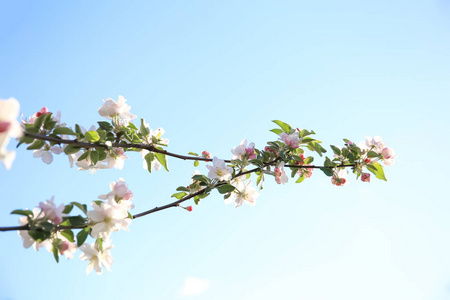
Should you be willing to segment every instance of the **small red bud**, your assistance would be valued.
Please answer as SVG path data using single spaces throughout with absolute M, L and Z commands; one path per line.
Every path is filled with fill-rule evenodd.
M 368 158 L 367 157 L 364 161 L 366 162 L 364 163 L 368 163 L 367 164 L 371 162 L 372 161 Z
M 49 112 L 47 107 L 43 107 L 40 111 L 36 113 L 36 117 L 39 117 L 43 115 L 44 114 L 50 113 Z
M 192 206 L 188 206 L 187 208 L 186 206 L 186 211 L 187 209 L 190 213 L 193 209 Z

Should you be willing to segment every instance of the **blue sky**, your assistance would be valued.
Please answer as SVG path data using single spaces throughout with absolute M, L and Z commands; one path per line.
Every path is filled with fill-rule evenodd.
M 342 137 L 360 142 L 366 135 L 379 136 L 399 154 L 396 163 L 385 170 L 389 182 L 374 181 L 370 185 L 354 179 L 345 188 L 331 185 L 329 178 L 319 172 L 300 184 L 277 185 L 272 179 L 268 181 L 255 206 L 227 207 L 218 194 L 213 194 L 190 213 L 179 209 L 170 209 L 132 222 L 129 232 L 115 232 L 112 272 L 85 274 L 86 263 L 77 258 L 56 264 L 50 253 L 23 248 L 21 240 L 14 232 L 1 233 L 0 242 L 0 299 L 48 299 L 48 294 L 35 294 L 44 288 L 52 295 L 74 299 L 84 296 L 101 299 L 124 297 L 138 299 L 373 299 L 448 299 L 450 295 L 450 204 L 446 189 L 448 176 L 445 165 L 450 143 L 448 139 L 450 101 L 450 1 L 400 1 L 371 2 L 349 1 L 225 1 L 115 2 L 77 3 L 20 1 L 0 3 L 0 99 L 14 97 L 20 101 L 23 115 L 30 116 L 44 106 L 62 113 L 62 120 L 70 125 L 77 123 L 87 127 L 103 119 L 96 113 L 104 98 L 126 97 L 133 113 L 146 119 L 152 128 L 163 127 L 170 141 L 169 150 L 181 154 L 206 150 L 222 158 L 232 157 L 230 150 L 245 137 L 262 149 L 268 140 L 276 139 L 270 120 L 281 119 L 295 127 L 313 129 L 325 145 L 342 145 Z M 194 169 L 191 163 L 169 159 L 170 173 L 160 171 L 150 174 L 143 169 L 140 155 L 131 155 L 122 171 L 104 170 L 93 175 L 70 168 L 66 157 L 60 156 L 47 166 L 21 146 L 11 170 L 0 169 L 2 197 L 1 226 L 17 225 L 17 217 L 8 214 L 15 209 L 32 207 L 54 195 L 56 203 L 83 202 L 88 204 L 109 190 L 109 183 L 123 177 L 134 194 L 135 213 L 167 202 L 177 186 L 187 184 Z M 183 285 L 189 277 L 203 280 L 207 288 L 199 295 L 183 295 Z

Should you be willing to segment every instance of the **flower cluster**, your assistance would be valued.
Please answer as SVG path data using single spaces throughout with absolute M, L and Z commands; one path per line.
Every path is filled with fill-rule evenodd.
M 82 126 L 75 124 L 75 130 L 60 123 L 60 111 L 54 116 L 46 106 L 23 122 L 23 129 L 28 133 L 52 136 L 53 140 L 48 141 L 26 137 L 21 138 L 20 143 L 32 144 L 26 149 L 34 150 L 34 157 L 41 158 L 44 163 L 49 164 L 53 161 L 53 155 L 64 153 L 68 156 L 71 168 L 75 163 L 79 170 L 89 170 L 91 174 L 100 169 L 123 169 L 125 160 L 129 158 L 124 152 L 131 150 L 137 150 L 121 147 L 112 147 L 113 143 L 121 143 L 125 145 L 136 143 L 162 150 L 161 146 L 168 146 L 169 140 L 162 137 L 165 129 L 159 128 L 152 130 L 143 118 L 139 129 L 131 121 L 137 117 L 129 112 L 131 107 L 126 104 L 126 100 L 123 96 L 119 96 L 118 101 L 108 98 L 98 110 L 99 114 L 111 122 L 98 121 L 99 126 L 92 126 L 87 130 Z M 163 165 L 167 170 L 167 161 L 164 155 L 156 155 L 145 149 L 140 149 L 144 168 L 151 170 L 159 170 Z M 91 147 L 82 147 L 76 143 L 91 143 L 96 145 Z M 66 143 L 62 142 L 69 140 L 71 136 L 75 136 L 75 143 Z M 61 142 L 55 141 L 54 138 L 60 138 Z
M 28 226 L 27 230 L 19 230 L 18 234 L 22 237 L 25 249 L 33 246 L 36 251 L 42 247 L 53 253 L 56 260 L 62 255 L 72 259 L 78 247 L 82 252 L 80 259 L 89 261 L 87 273 L 94 269 L 98 274 L 102 274 L 102 266 L 109 270 L 113 260 L 109 251 L 112 247 L 110 237 L 112 232 L 122 229 L 127 230 L 132 218 L 128 211 L 134 207 L 132 203 L 133 194 L 128 188 L 124 180 L 120 178 L 117 182 L 111 182 L 110 187 L 111 191 L 98 197 L 106 201 L 92 201 L 93 210 L 87 210 L 87 206 L 73 201 L 67 205 L 61 204 L 56 207 L 53 197 L 49 200 L 41 203 L 31 211 L 27 210 L 16 210 L 11 213 L 23 215 L 19 220 L 19 225 Z M 74 206 L 78 207 L 86 216 L 68 216 Z M 84 242 L 89 235 L 96 241 L 89 245 Z M 77 228 L 81 230 L 76 236 L 76 242 L 72 228 Z
M 346 138 L 344 147 L 330 145 L 334 154 L 332 158 L 324 156 L 324 166 L 313 166 L 314 155 L 323 156 L 327 151 L 314 136 L 316 132 L 303 129 L 293 128 L 288 124 L 278 120 L 272 121 L 280 127 L 270 130 L 277 135 L 277 139 L 267 143 L 263 150 L 257 149 L 254 143 L 248 143 L 246 139 L 231 150 L 232 156 L 228 159 L 221 159 L 204 150 L 201 155 L 191 152 L 186 156 L 168 152 L 163 147 L 168 147 L 169 139 L 161 137 L 166 133 L 163 128 L 152 129 L 142 118 L 139 127 L 132 122 L 137 116 L 130 113 L 130 107 L 123 96 L 119 96 L 118 101 L 108 98 L 98 110 L 98 114 L 110 121 L 101 121 L 87 129 L 77 124 L 72 128 L 61 122 L 60 112 L 55 115 L 44 107 L 22 123 L 23 134 L 17 120 L 19 105 L 15 99 L 0 100 L 0 159 L 9 169 L 15 153 L 5 150 L 10 137 L 19 137 L 19 144 L 28 144 L 27 150 L 34 150 L 33 157 L 41 158 L 44 163 L 49 164 L 53 161 L 53 155 L 64 154 L 68 156 L 71 168 L 74 164 L 81 170 L 115 169 L 122 169 L 128 153 L 140 152 L 143 160 L 143 167 L 149 171 L 168 168 L 167 156 L 193 161 L 196 168 L 202 161 L 213 162 L 206 165 L 207 176 L 196 169 L 189 185 L 180 186 L 172 197 L 178 199 L 167 205 L 132 216 L 129 212 L 133 207 L 133 194 L 123 179 L 110 183 L 110 192 L 98 196 L 98 200 L 91 202 L 92 209 L 88 210 L 87 205 L 76 202 L 56 206 L 53 197 L 32 210 L 16 210 L 11 213 L 22 215 L 19 221 L 23 229 L 19 233 L 26 248 L 33 246 L 37 250 L 43 246 L 52 252 L 57 262 L 62 254 L 70 259 L 79 247 L 82 253 L 80 259 L 88 261 L 87 274 L 94 270 L 101 275 L 103 268 L 110 270 L 113 260 L 110 251 L 113 247 L 111 240 L 112 232 L 128 229 L 132 219 L 170 207 L 180 207 L 191 212 L 192 206 L 181 206 L 182 202 L 192 199 L 197 205 L 215 189 L 224 196 L 225 204 L 234 203 L 236 208 L 244 204 L 254 205 L 266 178 L 272 176 L 277 184 L 286 184 L 290 178 L 298 177 L 295 182 L 299 183 L 312 176 L 315 167 L 331 178 L 332 185 L 341 186 L 348 184 L 349 169 L 364 182 L 370 182 L 370 173 L 382 180 L 386 180 L 381 162 L 386 166 L 393 165 L 396 153 L 384 143 L 380 137 L 368 137 L 357 145 Z M 84 215 L 69 215 L 74 207 L 79 208 Z M 249 178 L 256 174 L 255 187 Z M 95 240 L 89 244 L 85 242 L 89 236 Z M 75 237 L 73 230 L 79 230 Z

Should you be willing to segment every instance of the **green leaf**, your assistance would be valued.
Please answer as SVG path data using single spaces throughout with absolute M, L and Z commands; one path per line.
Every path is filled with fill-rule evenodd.
M 40 140 L 36 139 L 31 145 L 27 147 L 27 150 L 33 150 L 40 149 L 44 146 L 45 142 L 42 140 Z
M 99 153 L 96 151 L 90 151 L 90 159 L 93 165 L 95 165 L 99 160 Z
M 272 129 L 269 131 L 273 132 L 278 135 L 282 133 L 283 131 L 281 129 L 275 128 L 277 129 Z
M 100 128 L 106 131 L 108 131 L 108 132 L 113 130 L 113 126 L 108 122 L 104 121 L 98 121 L 100 122 L 96 122 L 99 124 Z
M 55 129 L 55 127 L 57 123 L 56 121 L 50 120 L 52 121 L 48 121 L 44 123 L 44 127 L 43 128 L 47 130 L 52 130 L 54 127 Z
M 157 159 L 165 169 L 167 171 L 169 171 L 167 166 L 166 155 L 161 153 L 155 153 L 155 155 Z
M 376 178 L 386 181 L 388 180 L 385 177 L 384 171 L 382 166 L 379 163 L 375 162 L 376 163 L 372 163 L 368 165 L 367 164 L 367 169 L 371 172 L 376 176 Z
M 128 128 L 130 128 L 134 130 L 138 130 L 138 129 L 133 123 L 129 123 L 128 126 Z
M 145 125 L 145 120 L 141 118 L 140 132 L 143 136 L 147 136 L 150 132 L 149 127 L 148 129 Z
M 334 173 L 332 169 L 328 168 L 320 168 L 325 174 L 326 175 L 330 177 L 333 176 Z
M 197 195 L 195 198 L 194 196 L 194 201 L 195 205 L 198 205 L 200 201 L 200 199 Z
M 89 156 L 89 151 L 87 151 L 83 153 L 77 160 L 77 161 L 81 161 L 85 159 Z
M 226 184 L 222 185 L 218 187 L 217 186 L 217 190 L 219 191 L 219 193 L 223 194 L 234 191 L 235 189 L 235 187 L 229 184 Z
M 87 131 L 85 135 L 86 139 L 91 142 L 96 142 L 100 140 L 100 134 L 99 136 L 98 132 L 94 131 Z
M 271 121 L 275 123 L 279 126 L 280 126 L 283 131 L 289 134 L 291 130 L 291 126 L 281 121 L 277 120 L 275 120 Z
M 58 248 L 54 246 L 53 247 L 52 251 L 55 259 L 58 264 L 59 262 L 59 257 Z
M 82 212 L 86 214 L 87 212 L 87 205 L 85 204 L 81 204 L 77 202 L 69 202 L 75 206 L 77 206 Z
M 379 154 L 377 154 L 377 153 L 373 151 L 369 151 L 367 154 L 367 157 L 370 158 L 374 158 L 379 156 Z
M 69 216 L 71 217 L 66 217 L 68 218 L 64 221 L 69 223 L 68 227 L 69 226 L 71 226 L 78 227 L 86 225 L 86 219 L 80 216 Z
M 146 157 L 144 157 L 147 163 L 147 168 L 150 173 L 151 173 L 151 164 L 155 157 L 153 153 L 151 152 L 149 152 L 149 153 L 144 156 Z
M 196 156 L 200 156 L 196 153 L 194 152 L 189 152 L 188 155 Z
M 58 127 L 53 130 L 54 135 L 55 134 L 59 134 L 70 135 L 76 135 L 76 133 L 71 129 L 67 127 Z
M 303 174 L 297 179 L 296 183 L 302 183 L 300 182 L 304 181 L 305 177 L 305 174 Z
M 80 126 L 77 124 L 75 124 L 75 131 L 78 136 L 80 136 L 84 137 L 84 135 L 82 131 Z
M 186 196 L 188 194 L 185 192 L 179 192 L 174 194 L 170 197 L 174 197 L 179 200 Z
M 81 149 L 81 147 L 73 145 L 66 145 L 68 146 L 64 148 L 64 153 L 68 155 L 76 153 Z
M 33 216 L 33 212 L 29 210 L 14 210 L 9 214 L 14 214 L 26 216 Z
M 71 243 L 75 242 L 74 235 L 73 231 L 69 229 L 65 229 L 60 231 L 61 235 L 62 235 L 67 238 Z
M 88 236 L 90 229 L 88 226 L 87 228 L 83 228 L 77 235 L 76 237 L 77 239 L 77 247 L 79 247 L 84 243 Z
M 104 149 L 99 148 L 99 149 L 96 150 L 96 151 L 99 155 L 99 156 L 98 160 L 100 161 L 104 160 L 107 156 L 107 155 Z
M 333 145 L 330 145 L 330 146 L 335 154 L 338 156 L 342 155 L 341 154 L 341 150 L 337 147 Z
M 73 207 L 73 205 L 71 204 L 67 205 L 66 205 L 62 213 L 67 214 L 68 214 L 72 211 Z
M 257 187 L 263 179 L 263 174 L 265 173 L 260 173 L 257 178 L 257 183 L 256 181 Z
M 312 163 L 314 159 L 314 158 L 310 156 L 306 158 L 304 164 L 307 165 Z
M 197 167 L 199 166 L 199 161 L 197 160 L 195 161 L 194 162 L 194 166 Z
M 45 231 L 41 229 L 36 229 L 38 230 L 28 230 L 28 233 L 35 241 L 42 242 L 49 238 L 51 236 L 51 232 Z
M 47 232 L 51 232 L 54 228 L 54 225 L 47 221 L 45 222 L 40 222 L 38 228 L 40 228 L 45 231 Z
M 48 117 L 46 116 L 49 114 L 42 114 L 40 117 L 36 118 L 34 124 L 33 124 L 35 128 L 40 129 L 38 128 L 42 128 L 41 127 L 44 122 L 44 119 Z
M 203 182 L 207 184 L 211 183 L 210 182 L 209 178 L 204 175 L 195 175 L 191 178 L 195 181 L 198 181 Z
M 189 189 L 185 188 L 187 187 L 181 186 L 176 189 L 178 191 L 189 192 Z
M 98 140 L 102 141 L 105 141 L 106 139 L 106 134 L 107 134 L 105 130 L 99 128 L 99 129 L 96 130 L 96 131 L 99 135 L 100 139 Z
M 34 140 L 34 138 L 23 136 L 19 139 L 19 141 L 16 147 L 17 149 L 21 144 L 26 143 L 24 144 L 29 144 L 33 142 Z
M 210 195 L 210 193 L 201 193 L 203 194 L 199 194 L 197 197 L 200 199 L 206 198 L 206 197 Z

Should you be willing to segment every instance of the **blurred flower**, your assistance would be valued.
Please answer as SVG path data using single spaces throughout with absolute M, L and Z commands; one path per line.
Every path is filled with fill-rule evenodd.
M 284 170 L 284 162 L 282 162 L 276 167 L 275 168 L 274 172 L 275 174 L 275 181 L 279 184 L 285 184 L 288 182 L 288 178 Z
M 67 215 L 63 213 L 63 209 L 64 211 L 65 206 L 64 204 L 60 204 L 57 208 L 54 202 L 54 198 L 52 195 L 52 198 L 44 203 L 42 202 L 39 203 L 39 207 L 42 211 L 44 214 L 45 218 L 49 219 L 52 223 L 56 225 L 60 224 L 63 220 L 63 216 Z
M 102 245 L 103 249 L 99 249 L 98 243 L 94 243 L 90 245 L 86 243 L 80 246 L 80 250 L 83 252 L 80 256 L 80 260 L 89 260 L 89 263 L 86 272 L 88 275 L 94 268 L 97 274 L 102 274 L 102 267 L 106 268 L 109 271 L 111 271 L 110 267 L 113 263 L 113 259 L 110 253 L 110 251 L 113 247 L 110 240 L 103 240 Z

